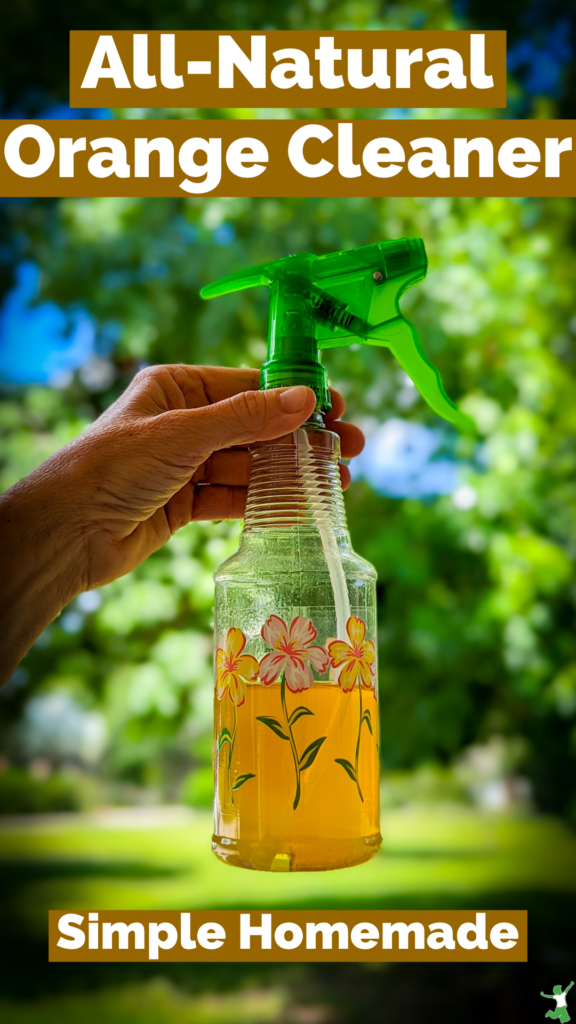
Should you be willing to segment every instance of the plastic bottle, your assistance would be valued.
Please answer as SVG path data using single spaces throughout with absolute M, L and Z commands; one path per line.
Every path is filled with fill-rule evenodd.
M 375 569 L 353 551 L 348 533 L 338 467 L 339 437 L 324 426 L 323 414 L 330 409 L 330 392 L 319 349 L 357 343 L 388 346 L 436 413 L 465 430 L 471 423 L 445 395 L 438 372 L 423 354 L 414 327 L 399 313 L 400 294 L 425 276 L 428 262 L 421 239 L 403 239 L 324 256 L 299 254 L 229 276 L 201 290 L 205 299 L 266 283 L 271 289 L 268 355 L 261 372 L 261 388 L 307 384 L 317 393 L 317 409 L 309 421 L 291 435 L 255 446 L 246 515 L 239 551 L 216 572 L 215 623 L 215 820 L 213 850 L 224 862 L 246 868 L 276 871 L 323 870 L 359 864 L 376 854 L 380 844 Z

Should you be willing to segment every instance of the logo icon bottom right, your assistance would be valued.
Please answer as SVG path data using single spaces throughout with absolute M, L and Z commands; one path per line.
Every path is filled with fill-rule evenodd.
M 567 987 L 563 990 L 561 985 L 555 985 L 552 994 L 541 992 L 541 996 L 548 999 L 553 999 L 557 1002 L 555 1010 L 549 1010 L 544 1017 L 560 1021 L 564 1023 L 572 1020 L 567 1009 L 567 995 L 574 984 L 573 980 Z

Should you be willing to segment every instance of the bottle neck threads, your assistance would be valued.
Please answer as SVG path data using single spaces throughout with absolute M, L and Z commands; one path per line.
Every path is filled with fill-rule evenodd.
M 252 455 L 252 469 L 245 515 L 245 533 L 266 529 L 283 529 L 322 535 L 329 529 L 341 545 L 349 542 L 344 503 L 339 470 L 340 445 L 338 435 L 309 422 L 303 427 L 281 438 L 255 446 Z

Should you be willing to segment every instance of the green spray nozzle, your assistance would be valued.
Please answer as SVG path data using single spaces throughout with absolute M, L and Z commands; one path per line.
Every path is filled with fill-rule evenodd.
M 423 240 L 410 238 L 378 243 L 318 257 L 309 253 L 296 254 L 234 273 L 204 287 L 200 296 L 209 299 L 262 285 L 270 287 L 270 303 L 267 359 L 261 370 L 261 388 L 306 384 L 315 391 L 320 409 L 327 412 L 331 406 L 327 374 L 320 360 L 320 350 L 357 344 L 388 347 L 435 413 L 466 432 L 474 428 L 472 421 L 460 411 L 445 393 L 440 375 L 423 351 L 415 327 L 400 313 L 399 300 L 404 292 L 426 276 L 427 258 Z

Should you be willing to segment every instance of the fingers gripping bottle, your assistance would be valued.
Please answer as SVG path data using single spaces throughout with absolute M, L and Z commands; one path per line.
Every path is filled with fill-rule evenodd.
M 308 384 L 317 394 L 317 409 L 307 423 L 292 434 L 255 446 L 245 521 L 239 551 L 220 566 L 216 574 L 215 621 L 215 825 L 212 848 L 220 859 L 235 866 L 270 871 L 324 870 L 358 864 L 374 856 L 380 844 L 375 569 L 353 551 L 347 527 L 338 466 L 339 437 L 324 426 L 323 416 L 330 408 L 330 392 L 319 350 L 354 343 L 388 346 L 433 409 L 456 426 L 467 427 L 468 420 L 445 395 L 439 375 L 423 353 L 415 329 L 399 312 L 399 296 L 426 275 L 427 257 L 420 239 L 401 239 L 323 256 L 298 254 L 228 276 L 202 290 L 205 299 L 260 285 L 269 285 L 271 297 L 267 360 L 261 369 L 261 388 Z

